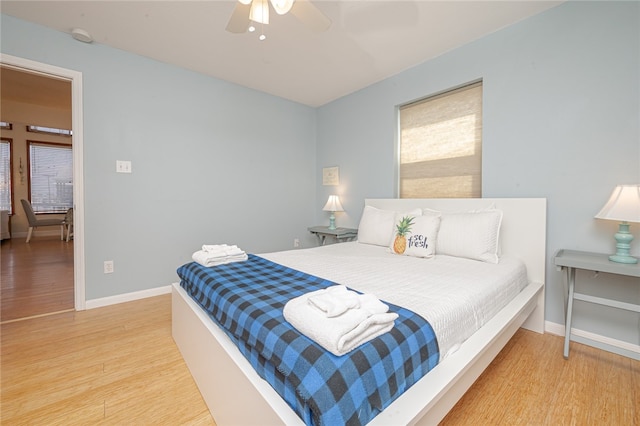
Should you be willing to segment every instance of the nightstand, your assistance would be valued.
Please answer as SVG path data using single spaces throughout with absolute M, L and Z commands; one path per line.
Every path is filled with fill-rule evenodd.
M 353 228 L 344 228 L 340 227 L 333 230 L 329 230 L 327 226 L 314 226 L 307 229 L 318 238 L 320 245 L 325 245 L 326 239 L 328 237 L 332 237 L 338 242 L 353 241 L 357 236 L 358 230 Z
M 577 269 L 594 271 L 633 277 L 640 277 L 640 264 L 624 264 L 610 261 L 607 254 L 595 253 L 561 249 L 556 253 L 554 260 L 556 266 L 566 270 L 566 280 L 568 284 L 564 349 L 564 358 L 568 360 L 569 352 L 569 342 L 572 340 L 640 360 L 640 354 L 614 347 L 604 343 L 593 342 L 582 337 L 576 336 L 571 339 L 571 325 L 573 305 L 574 300 L 578 300 L 640 313 L 640 305 L 575 292 L 575 273 Z

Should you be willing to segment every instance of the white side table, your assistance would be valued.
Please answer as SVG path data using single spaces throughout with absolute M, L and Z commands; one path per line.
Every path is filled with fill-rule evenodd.
M 337 242 L 351 241 L 355 239 L 357 235 L 358 230 L 353 228 L 338 228 L 331 230 L 326 226 L 314 226 L 307 229 L 318 238 L 320 245 L 325 245 L 326 239 L 328 237 L 335 238 Z
M 566 270 L 566 278 L 568 286 L 564 349 L 564 358 L 568 360 L 569 352 L 569 343 L 571 339 L 571 325 L 573 305 L 573 300 L 579 300 L 591 303 L 632 311 L 640 313 L 640 305 L 575 292 L 575 273 L 576 269 L 595 271 L 640 278 L 640 264 L 623 264 L 610 261 L 607 254 L 595 253 L 561 249 L 556 254 L 554 260 L 556 266 Z M 640 360 L 640 354 L 611 346 L 604 343 L 594 343 L 589 340 L 575 337 L 573 340 L 625 356 Z

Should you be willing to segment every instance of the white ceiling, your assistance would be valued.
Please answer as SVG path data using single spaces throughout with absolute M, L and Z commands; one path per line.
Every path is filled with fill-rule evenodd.
M 310 106 L 319 106 L 372 84 L 457 47 L 562 3 L 562 1 L 448 1 L 312 0 L 313 4 L 333 22 L 326 32 L 313 32 L 290 14 L 279 16 L 272 12 L 270 24 L 264 27 L 266 41 L 258 41 L 256 33 L 232 34 L 224 30 L 235 6 L 235 0 L 161 1 L 7 1 L 1 0 L 0 7 L 2 13 L 68 33 L 74 28 L 81 28 L 89 32 L 98 43 L 159 60 Z

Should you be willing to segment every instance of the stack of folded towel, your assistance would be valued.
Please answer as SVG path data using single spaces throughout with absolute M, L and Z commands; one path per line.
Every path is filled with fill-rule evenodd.
M 359 294 L 341 285 L 329 287 L 329 288 L 308 293 L 288 301 L 283 310 L 284 318 L 299 331 L 335 355 L 340 356 L 346 354 L 360 345 L 391 330 L 398 315 L 388 312 L 388 306 L 371 294 Z
M 193 253 L 192 258 L 195 262 L 207 267 L 247 260 L 248 257 L 246 253 L 235 245 L 220 244 L 222 245 L 203 245 L 202 249 Z

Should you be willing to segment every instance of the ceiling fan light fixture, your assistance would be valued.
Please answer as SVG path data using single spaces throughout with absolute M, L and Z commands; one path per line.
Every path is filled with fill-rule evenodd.
M 293 6 L 294 0 L 270 0 L 273 7 L 277 14 L 282 15 L 283 15 L 289 12 Z
M 262 24 L 262 33 L 264 33 L 264 26 L 269 24 L 269 10 L 272 6 L 278 15 L 283 15 L 289 13 L 291 14 L 314 32 L 319 32 L 327 30 L 331 24 L 331 20 L 321 11 L 314 6 L 312 2 L 317 0 L 238 0 L 235 4 L 233 12 L 226 26 L 226 31 L 237 34 L 256 31 L 258 26 Z
M 268 0 L 253 0 L 251 4 L 249 19 L 252 21 L 257 22 L 263 24 L 269 24 L 269 5 Z

